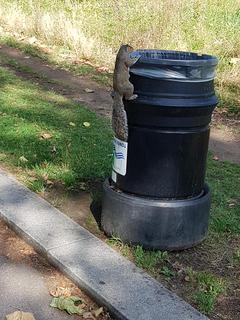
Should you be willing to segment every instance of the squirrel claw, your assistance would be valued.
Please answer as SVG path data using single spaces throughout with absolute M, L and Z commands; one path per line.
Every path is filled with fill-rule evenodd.
M 129 98 L 126 100 L 135 100 L 138 96 L 139 95 L 135 94 L 133 95 Z

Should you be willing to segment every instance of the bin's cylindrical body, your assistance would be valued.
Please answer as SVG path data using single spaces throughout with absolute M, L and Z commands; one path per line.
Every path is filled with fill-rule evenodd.
M 140 51 L 142 56 L 139 61 L 131 68 L 130 79 L 134 86 L 138 99 L 131 101 L 125 101 L 125 108 L 127 112 L 129 133 L 126 175 L 117 174 L 116 185 L 122 191 L 138 195 L 160 198 L 181 199 L 200 196 L 203 191 L 209 138 L 209 124 L 211 120 L 211 115 L 217 101 L 214 91 L 213 79 L 215 66 L 217 62 L 216 58 L 206 55 L 200 56 L 193 53 L 157 51 L 155 50 Z
M 209 125 L 212 113 L 217 101 L 214 91 L 214 76 L 217 59 L 211 56 L 185 52 L 149 50 L 139 50 L 141 57 L 130 69 L 130 79 L 138 96 L 136 100 L 124 101 L 125 108 L 127 113 L 129 130 L 128 143 L 124 143 L 116 139 L 114 143 L 115 158 L 112 179 L 105 181 L 101 221 L 104 231 L 109 235 L 119 236 L 123 241 L 133 244 L 139 244 L 144 247 L 168 250 L 177 250 L 190 247 L 202 241 L 207 234 L 210 205 L 210 194 L 208 186 L 204 184 L 209 136 Z

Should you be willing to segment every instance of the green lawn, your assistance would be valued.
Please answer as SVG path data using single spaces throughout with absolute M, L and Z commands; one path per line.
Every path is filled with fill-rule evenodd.
M 217 162 L 213 160 L 209 156 L 207 175 L 207 180 L 210 186 L 212 195 L 212 199 L 211 216 L 210 224 L 211 230 L 220 233 L 227 232 L 236 234 L 240 234 L 240 166 L 236 164 L 232 164 L 227 162 Z
M 12 166 L 22 167 L 24 173 L 31 175 L 30 187 L 35 190 L 39 190 L 45 186 L 47 182 L 62 182 L 68 187 L 73 187 L 81 182 L 101 179 L 107 175 L 110 169 L 112 156 L 111 143 L 112 134 L 108 123 L 82 106 L 73 103 L 62 96 L 50 91 L 43 91 L 41 87 L 19 79 L 8 70 L 0 67 L 0 111 L 1 115 L 0 128 L 0 159 Z

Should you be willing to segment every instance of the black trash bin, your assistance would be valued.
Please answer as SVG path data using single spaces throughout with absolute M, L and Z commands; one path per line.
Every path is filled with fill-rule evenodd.
M 207 233 L 210 204 L 209 187 L 204 183 L 209 136 L 209 125 L 212 113 L 217 102 L 214 90 L 214 78 L 217 61 L 216 57 L 187 52 L 151 50 L 137 50 L 141 57 L 130 69 L 130 79 L 138 96 L 136 100 L 124 102 L 128 118 L 129 136 L 127 144 L 115 139 L 115 148 L 125 148 L 123 154 L 115 149 L 115 161 L 122 164 L 125 169 L 119 168 L 114 163 L 112 178 L 105 182 L 102 216 L 102 227 L 108 235 L 117 235 L 124 241 L 150 248 L 169 249 L 181 249 L 193 246 L 203 240 Z

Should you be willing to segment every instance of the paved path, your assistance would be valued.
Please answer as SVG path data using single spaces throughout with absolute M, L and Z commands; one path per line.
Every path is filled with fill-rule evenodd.
M 42 275 L 36 270 L 26 264 L 18 263 L 13 263 L 4 256 L 0 256 L 0 319 L 3 320 L 7 314 L 9 314 L 17 310 L 34 313 L 33 314 L 36 320 L 73 320 L 78 318 L 69 317 L 67 314 L 56 309 L 51 308 L 49 305 L 51 298 L 49 294 Z
M 38 196 L 0 169 L 0 217 L 19 234 L 49 259 L 52 263 L 63 271 L 91 296 L 102 305 L 106 306 L 117 319 L 132 320 L 204 320 L 208 319 L 193 308 L 129 261 L 121 256 L 114 250 Z

